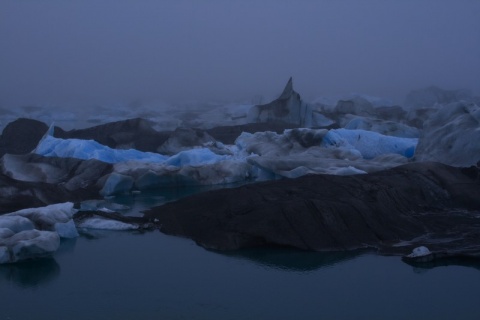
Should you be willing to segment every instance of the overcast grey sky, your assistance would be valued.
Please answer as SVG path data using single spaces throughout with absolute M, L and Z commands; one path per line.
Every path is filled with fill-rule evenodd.
M 296 90 L 307 99 L 359 92 L 398 99 L 411 89 L 435 84 L 445 88 L 469 88 L 480 95 L 480 0 L 437 0 L 273 1 L 177 0 L 173 1 L 123 0 L 1 0 L 0 8 L 0 106 L 53 103 L 58 104 L 73 102 L 96 103 L 158 99 L 167 101 L 184 100 L 239 100 L 258 95 L 271 96 L 281 91 L 289 76 L 293 76 Z

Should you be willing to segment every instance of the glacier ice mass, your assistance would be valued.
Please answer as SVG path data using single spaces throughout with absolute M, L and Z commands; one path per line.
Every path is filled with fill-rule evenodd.
M 292 178 L 311 173 L 348 174 L 357 174 L 375 171 L 401 164 L 413 156 L 418 139 L 387 136 L 373 131 L 341 129 L 318 129 L 299 128 L 286 130 L 280 134 L 273 132 L 242 133 L 236 140 L 234 145 L 224 145 L 217 142 L 215 151 L 210 147 L 193 145 L 190 149 L 184 150 L 176 143 L 176 149 L 182 151 L 170 156 L 135 150 L 119 150 L 108 147 L 91 140 L 69 139 L 61 139 L 47 135 L 41 140 L 35 151 L 44 157 L 71 157 L 83 159 L 96 159 L 114 164 L 113 171 L 102 177 L 97 177 L 101 186 L 100 194 L 104 196 L 164 186 L 227 184 L 248 181 L 259 181 L 287 177 Z M 10 169 L 12 175 L 16 175 L 15 168 L 20 165 L 6 157 L 3 166 Z M 186 132 L 189 143 L 193 141 L 191 132 Z M 56 180 L 49 176 L 50 181 Z

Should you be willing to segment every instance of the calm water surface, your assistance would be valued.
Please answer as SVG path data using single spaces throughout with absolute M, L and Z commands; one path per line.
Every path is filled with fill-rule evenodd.
M 91 231 L 72 241 L 64 241 L 55 258 L 9 266 L 0 266 L 0 319 L 400 319 L 480 319 L 480 265 L 451 265 L 425 269 L 412 267 L 402 262 L 399 257 L 382 257 L 368 252 L 320 254 L 279 249 L 257 249 L 225 254 L 204 250 L 189 240 L 164 235 L 159 232 L 146 233 Z

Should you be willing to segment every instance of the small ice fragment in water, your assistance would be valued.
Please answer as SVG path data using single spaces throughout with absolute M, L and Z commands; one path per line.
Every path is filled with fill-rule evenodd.
M 421 247 L 414 248 L 411 254 L 410 254 L 406 257 L 412 258 L 417 257 L 426 256 L 432 253 L 430 251 L 428 248 L 424 246 L 419 246 Z

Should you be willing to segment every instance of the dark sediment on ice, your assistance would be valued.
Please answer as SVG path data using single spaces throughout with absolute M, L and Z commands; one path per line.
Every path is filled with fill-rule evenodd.
M 218 250 L 234 250 L 247 247 L 268 246 L 287 246 L 304 250 L 321 251 L 352 250 L 362 248 L 375 248 L 384 254 L 407 254 L 416 246 L 424 245 L 435 251 L 472 257 L 480 257 L 480 168 L 457 168 L 437 163 L 427 162 L 409 164 L 372 174 L 348 176 L 313 175 L 292 179 L 253 184 L 234 189 L 218 190 L 195 195 L 148 210 L 145 214 L 146 219 L 157 219 L 161 232 L 190 238 L 206 248 Z
M 83 160 L 71 158 L 44 157 L 36 154 L 14 155 L 6 154 L 0 160 L 0 213 L 12 212 L 20 209 L 44 206 L 50 204 L 69 201 L 75 202 L 90 199 L 100 198 L 99 192 L 103 184 L 102 178 L 112 172 L 114 166 L 97 160 Z
M 170 131 L 160 132 L 152 129 L 153 123 L 147 120 L 139 118 L 108 123 L 84 129 L 66 131 L 56 126 L 54 135 L 59 138 L 66 139 L 77 139 L 94 140 L 102 144 L 112 148 L 123 149 L 135 149 L 147 152 L 156 152 L 157 148 L 163 144 L 169 138 Z
M 20 118 L 7 124 L 0 136 L 0 157 L 7 153 L 10 154 L 25 154 L 31 152 L 37 145 L 40 140 L 47 131 L 48 127 L 45 123 L 36 120 L 23 118 Z

